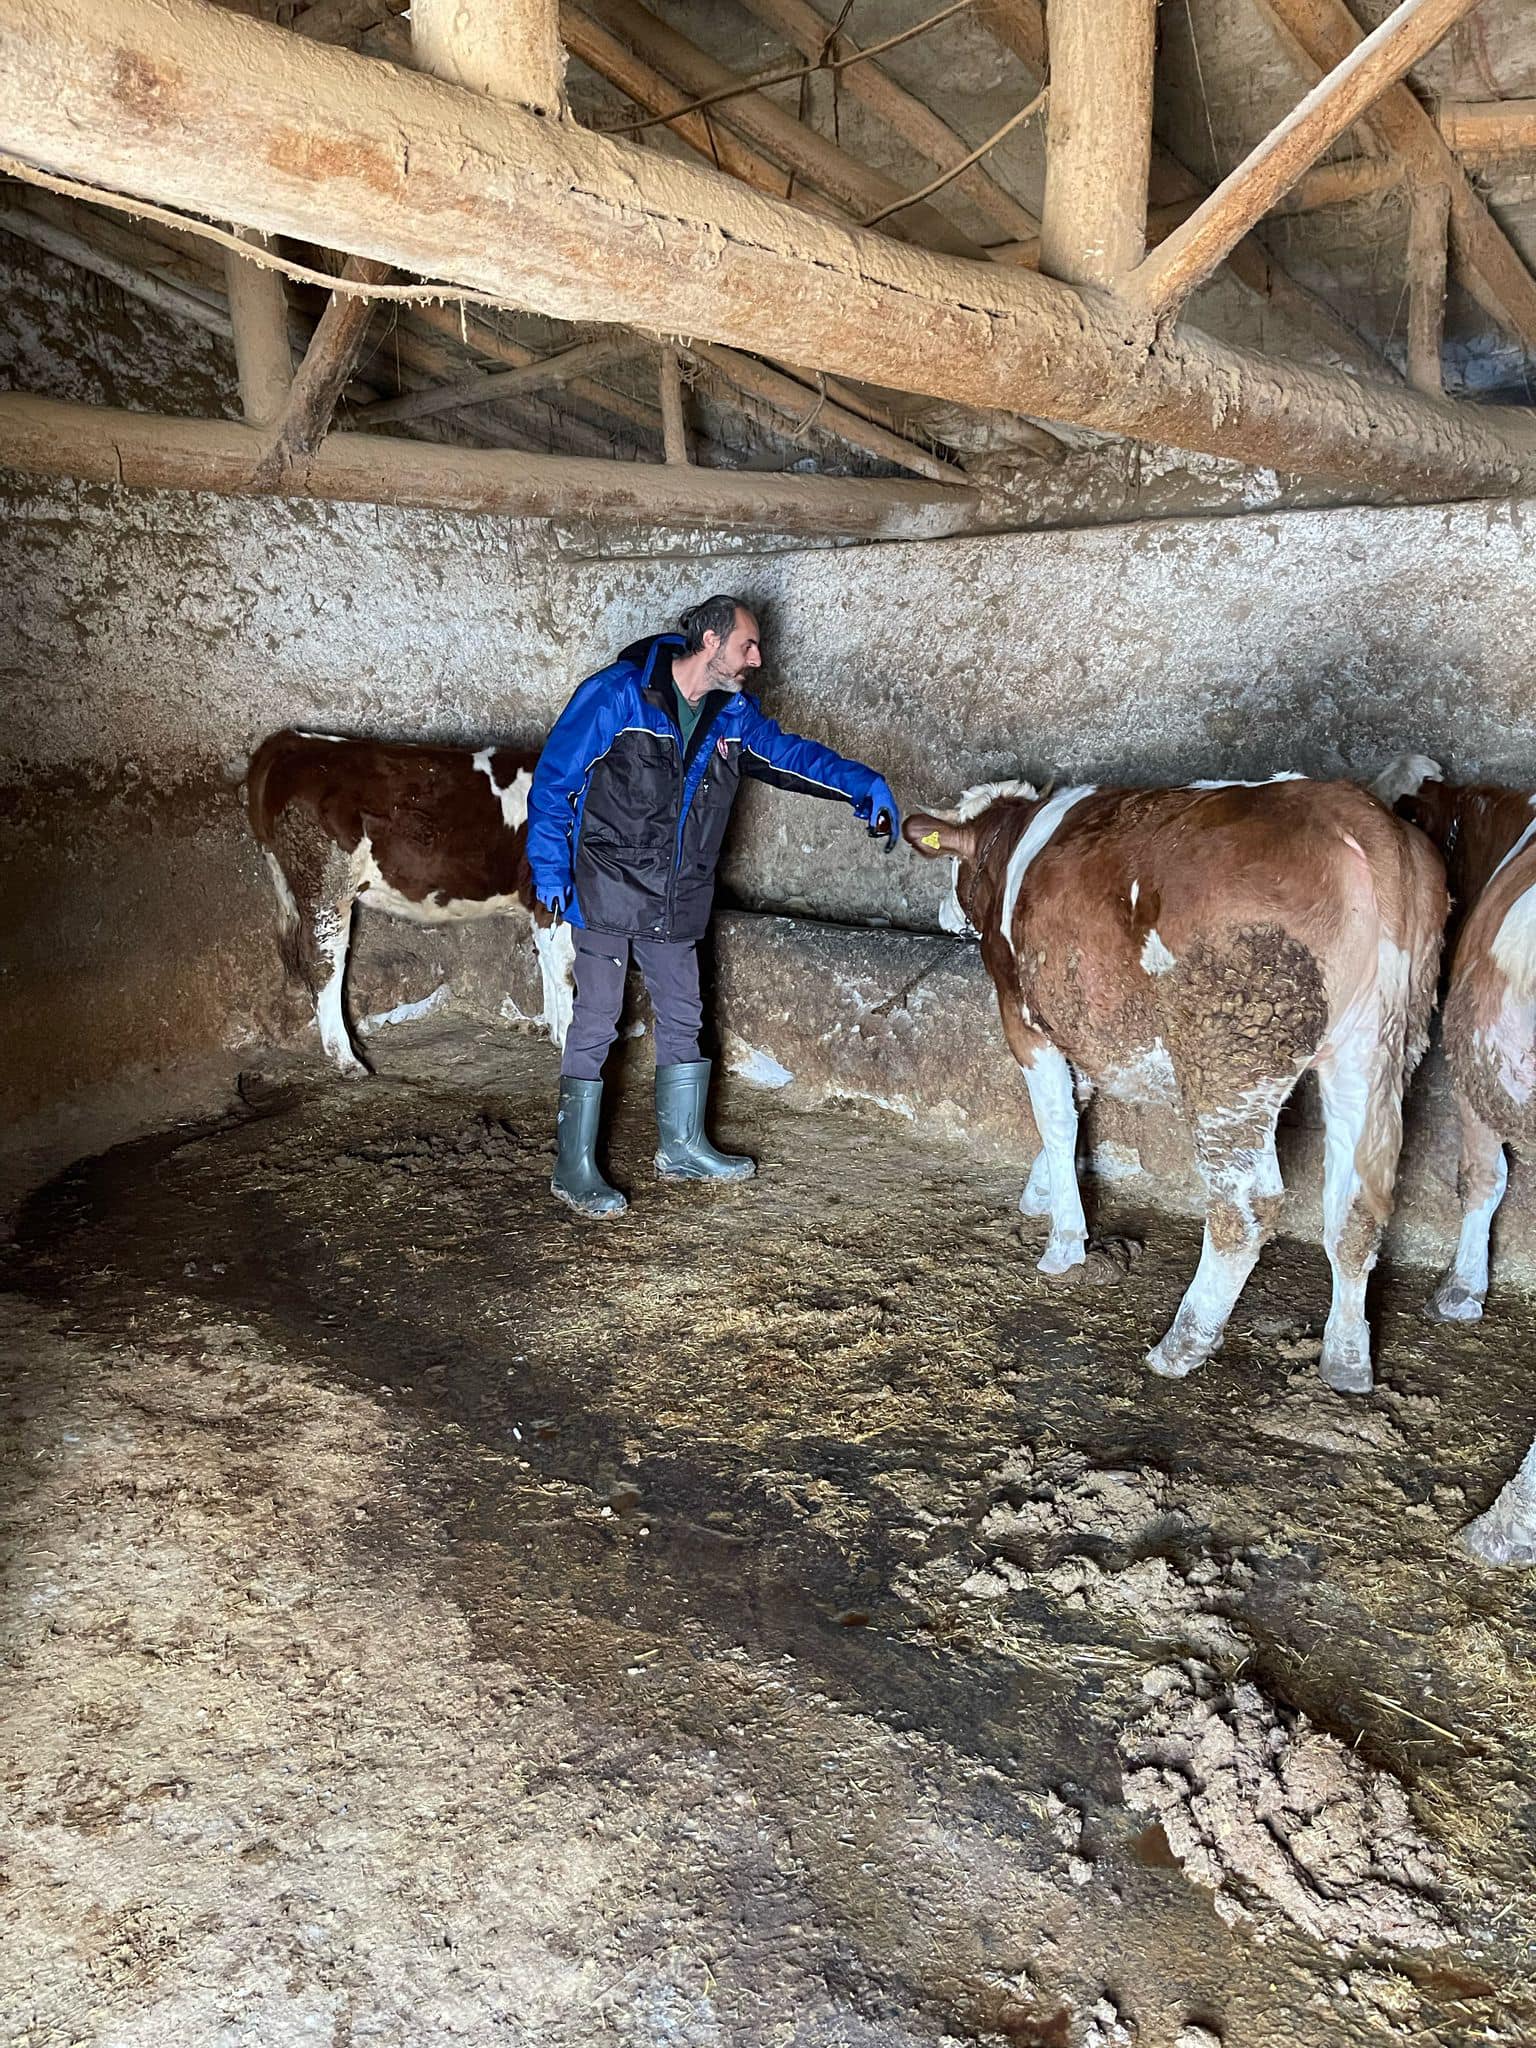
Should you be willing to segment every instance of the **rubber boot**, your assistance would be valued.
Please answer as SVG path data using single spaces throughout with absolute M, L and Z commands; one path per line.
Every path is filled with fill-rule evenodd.
M 550 1188 L 557 1198 L 579 1214 L 595 1217 L 620 1216 L 628 1207 L 625 1197 L 604 1180 L 596 1164 L 595 1153 L 604 1082 L 561 1076 L 557 1116 L 558 1151 Z
M 755 1163 L 749 1156 L 724 1154 L 712 1145 L 703 1131 L 711 1069 L 709 1061 L 701 1060 L 658 1068 L 655 1077 L 655 1104 L 660 1143 L 654 1164 L 662 1179 L 706 1181 L 737 1180 L 755 1175 Z

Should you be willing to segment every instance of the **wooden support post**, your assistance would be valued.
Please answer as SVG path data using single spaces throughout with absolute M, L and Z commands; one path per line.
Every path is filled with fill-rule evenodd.
M 418 69 L 469 89 L 519 104 L 543 115 L 561 115 L 565 110 L 563 85 L 565 58 L 558 27 L 558 0 L 412 0 L 410 11 L 413 57 Z
M 15 154 L 82 180 L 282 234 L 343 244 L 406 269 L 563 320 L 640 326 L 815 363 L 831 374 L 975 407 L 998 407 L 1309 475 L 1324 475 L 1424 498 L 1522 490 L 1536 481 L 1536 431 L 1512 409 L 1463 406 L 1184 334 L 1162 334 L 1111 293 L 1085 293 L 1025 270 L 959 262 L 762 197 L 711 170 L 612 140 L 320 44 L 189 0 L 1 0 L 0 127 Z M 174 110 L 134 82 L 147 75 L 175 80 Z
M 224 260 L 226 287 L 243 413 L 249 425 L 267 425 L 277 420 L 286 408 L 293 380 L 293 361 L 288 329 L 288 311 L 283 274 L 226 251 Z M 266 239 L 253 231 L 244 231 L 242 237 L 260 249 L 266 247 Z
M 1040 245 L 1040 268 L 1048 274 L 1079 284 L 1110 285 L 1132 271 L 1144 255 L 1151 136 L 1156 0 L 1052 0 L 1049 13 L 1050 69 L 1046 171 Z
M 293 461 L 312 454 L 327 433 L 336 406 L 350 378 L 372 315 L 372 304 L 365 295 L 333 294 L 294 379 L 286 406 L 274 425 L 266 462 L 274 482 Z M 344 279 L 365 284 L 383 282 L 390 276 L 390 264 L 349 255 L 341 270 Z
M 677 350 L 664 345 L 659 352 L 658 381 L 663 428 L 664 460 L 669 465 L 687 465 L 690 461 L 688 434 L 684 409 L 682 381 Z
M 876 61 L 868 60 L 851 65 L 838 74 L 845 89 L 863 102 L 897 135 L 937 168 L 946 171 L 970 154 L 970 145 L 916 97 L 900 86 Z M 751 12 L 774 28 L 809 60 L 818 60 L 834 30 L 807 0 L 744 0 Z M 1038 235 L 1038 220 L 979 164 L 958 174 L 953 183 L 1008 236 L 1019 239 Z M 839 54 L 854 55 L 859 47 L 845 31 L 835 37 Z
M 1177 307 L 1333 142 L 1443 37 L 1480 0 L 1401 0 L 1395 11 L 1336 66 L 1135 273 L 1128 286 L 1140 302 L 1161 316 Z
M 354 420 L 355 427 L 366 428 L 491 403 L 553 385 L 567 384 L 593 367 L 637 353 L 645 344 L 636 337 L 614 336 L 583 343 L 506 372 L 460 378 L 448 386 L 429 389 L 363 409 Z
M 748 355 L 707 343 L 690 342 L 688 352 L 720 372 L 738 390 L 766 405 L 782 418 L 824 434 L 934 480 L 957 484 L 966 482 L 963 472 L 891 430 L 885 430 Z
M 1414 187 L 1411 193 L 1407 269 L 1409 293 L 1407 341 L 1407 379 L 1415 389 L 1439 396 L 1443 389 L 1442 348 L 1448 249 L 1449 192 L 1444 185 Z
M 740 132 L 855 218 L 899 206 L 887 226 L 890 234 L 953 254 L 982 259 L 985 253 L 929 205 L 901 206 L 907 192 L 888 177 L 854 160 L 838 147 L 759 94 L 750 93 L 711 110 L 711 125 L 719 122 Z M 633 51 L 677 83 L 681 90 L 674 104 L 741 85 L 743 81 L 649 11 L 639 0 L 589 0 L 589 11 L 624 40 Z
M 35 474 L 64 475 L 116 486 L 318 498 L 530 517 L 625 519 L 693 527 L 703 523 L 775 532 L 894 538 L 927 538 L 974 528 L 980 514 L 976 494 L 909 480 L 854 480 L 508 453 L 353 434 L 329 436 L 315 453 L 294 463 L 274 485 L 265 480 L 262 435 L 237 423 L 160 417 L 45 399 L 28 394 L 0 393 L 0 465 Z
M 1398 83 L 1384 92 L 1367 114 L 1367 126 L 1414 181 L 1449 187 L 1451 249 L 1458 279 L 1484 310 L 1528 350 L 1536 350 L 1536 278 L 1467 180 L 1428 112 L 1406 85 Z M 1305 71 L 1328 73 L 1360 46 L 1363 35 L 1343 0 L 1258 0 Z

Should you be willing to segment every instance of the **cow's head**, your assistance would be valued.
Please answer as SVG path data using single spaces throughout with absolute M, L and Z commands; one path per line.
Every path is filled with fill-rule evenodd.
M 981 928 L 976 901 L 978 861 L 993 840 L 1003 807 L 1038 801 L 1038 790 L 1026 781 L 986 784 L 965 792 L 954 812 L 935 814 L 916 812 L 909 815 L 903 826 L 903 838 L 926 858 L 948 857 L 955 863 L 952 895 L 941 906 L 938 919 L 945 930 L 979 936 Z

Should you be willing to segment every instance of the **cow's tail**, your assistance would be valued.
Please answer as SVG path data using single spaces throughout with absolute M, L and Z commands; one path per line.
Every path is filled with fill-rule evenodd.
M 1438 985 L 1443 938 L 1449 903 L 1444 864 L 1437 849 L 1424 834 L 1405 824 L 1397 828 L 1401 849 L 1403 945 L 1408 957 L 1407 998 L 1402 1079 L 1405 1086 L 1428 1047 L 1430 1021 Z
M 265 739 L 250 761 L 246 781 L 246 806 L 251 828 L 267 864 L 274 891 L 279 945 L 285 971 L 292 981 L 304 985 L 308 983 L 300 908 L 280 853 L 279 819 L 270 801 L 269 784 L 272 771 L 282 755 L 290 735 L 282 732 Z

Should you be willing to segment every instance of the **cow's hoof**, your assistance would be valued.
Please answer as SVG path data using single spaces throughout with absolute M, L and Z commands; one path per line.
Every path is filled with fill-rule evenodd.
M 1497 1501 L 1492 1508 L 1461 1531 L 1457 1540 L 1462 1550 L 1481 1563 L 1497 1567 L 1527 1568 L 1536 1564 L 1536 1528 L 1522 1526 L 1501 1515 Z
M 1191 1346 L 1177 1346 L 1165 1339 L 1146 1354 L 1146 1364 L 1155 1375 L 1170 1379 L 1181 1379 L 1188 1376 L 1205 1363 L 1212 1354 L 1209 1350 Z
M 1371 1394 L 1374 1384 L 1373 1371 L 1369 1358 L 1362 1359 L 1355 1352 L 1330 1356 L 1326 1348 L 1319 1362 L 1319 1373 L 1324 1384 L 1336 1393 L 1361 1395 Z
M 1086 1258 L 1086 1249 L 1082 1240 L 1061 1241 L 1053 1238 L 1048 1244 L 1037 1265 L 1038 1272 L 1047 1279 L 1057 1283 L 1076 1284 L 1081 1277 Z
M 1481 1319 L 1483 1312 L 1483 1297 L 1473 1293 L 1460 1282 L 1448 1276 L 1438 1287 L 1425 1305 L 1425 1314 L 1432 1319 L 1457 1322 L 1469 1322 Z

